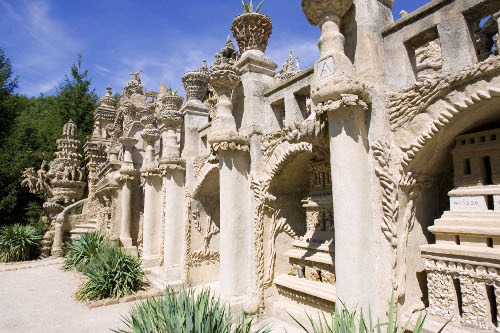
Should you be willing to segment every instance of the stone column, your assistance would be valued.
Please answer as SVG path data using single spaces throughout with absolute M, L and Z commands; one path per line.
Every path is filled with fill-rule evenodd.
M 229 179 L 221 174 L 221 193 L 223 193 L 223 183 L 227 182 L 230 187 L 232 183 L 241 184 L 238 189 L 241 198 L 234 201 L 236 211 L 238 205 L 243 206 L 249 211 L 241 213 L 241 218 L 247 218 L 255 211 L 253 195 L 248 184 L 248 174 L 245 178 L 245 173 L 258 174 L 261 166 L 257 163 L 251 163 L 261 159 L 261 135 L 275 129 L 264 121 L 270 115 L 266 115 L 266 108 L 264 92 L 275 84 L 275 70 L 277 65 L 260 50 L 249 50 L 244 52 L 235 65 L 241 77 L 244 99 L 244 110 L 242 122 L 239 132 L 249 138 L 250 156 L 244 150 L 232 153 L 234 165 L 241 170 L 240 173 L 232 173 L 233 179 Z M 255 264 L 257 253 L 253 228 L 253 223 L 241 226 L 241 230 L 234 232 L 248 232 L 248 237 L 245 241 L 250 243 L 249 252 L 243 255 L 248 258 L 249 264 L 248 282 L 250 286 L 249 291 L 249 297 L 242 308 L 246 314 L 255 314 L 263 304 L 259 304 L 264 290 L 258 286 L 257 277 L 258 272 Z M 226 156 L 226 152 L 221 152 L 220 157 Z M 248 203 L 241 202 L 247 197 Z M 225 157 L 220 160 L 224 162 Z M 230 166 L 229 162 L 224 163 Z
M 486 330 L 491 330 L 497 328 L 493 326 L 490 316 L 485 282 L 470 276 L 460 276 L 460 283 L 462 294 L 463 309 L 462 322 L 467 325 Z M 465 269 L 470 272 L 474 272 L 474 268 L 470 265 L 466 265 Z
M 370 99 L 365 87 L 355 80 L 354 68 L 344 51 L 344 36 L 338 31 L 341 19 L 352 5 L 352 1 L 302 0 L 302 8 L 310 24 L 321 26 L 321 36 L 319 40 L 320 60 L 316 62 L 312 92 L 312 98 L 318 115 L 327 115 L 329 126 L 332 183 L 335 229 L 335 261 L 337 280 L 336 285 L 337 299 L 342 300 L 348 307 L 359 306 L 365 309 L 371 307 L 377 314 L 382 312 L 382 304 L 376 304 L 378 298 L 376 268 L 372 222 L 368 156 L 369 148 L 367 140 L 366 113 Z
M 246 301 L 245 297 L 250 286 L 250 270 L 251 260 L 249 255 L 250 251 L 251 219 L 249 212 L 250 197 L 248 140 L 237 132 L 235 120 L 232 111 L 231 95 L 233 90 L 239 83 L 240 79 L 234 67 L 234 61 L 236 52 L 229 39 L 223 50 L 218 54 L 216 63 L 210 70 L 210 82 L 219 95 L 219 101 L 216 106 L 217 110 L 208 139 L 213 151 L 219 154 L 220 182 L 220 280 L 222 300 L 232 300 L 232 305 L 239 301 Z
M 185 181 L 185 162 L 180 156 L 180 150 L 176 132 L 179 130 L 182 123 L 182 115 L 176 110 L 166 110 L 161 115 L 161 120 L 163 124 L 163 129 L 166 133 L 163 139 L 162 155 L 160 161 L 160 166 L 165 194 L 164 201 L 164 250 L 163 254 L 165 269 L 165 277 L 166 281 L 182 281 L 183 263 L 185 248 L 185 189 L 184 185 Z
M 63 238 L 62 229 L 64 222 L 65 218 L 63 213 L 59 213 L 55 219 L 54 240 L 52 246 L 51 254 L 52 256 L 56 256 L 58 257 L 63 255 Z
M 137 248 L 132 245 L 131 227 L 132 219 L 132 188 L 136 173 L 133 163 L 132 151 L 135 145 L 138 141 L 132 138 L 122 138 L 120 141 L 123 146 L 124 152 L 124 159 L 120 170 L 122 186 L 121 218 L 120 235 L 120 241 L 123 247 L 128 252 L 137 255 Z
M 147 125 L 142 132 L 142 137 L 146 143 L 146 150 L 141 171 L 141 176 L 144 180 L 144 202 L 143 225 L 143 255 L 142 260 L 145 267 L 155 267 L 160 265 L 160 224 L 158 220 L 160 205 L 157 199 L 160 191 L 160 175 L 158 167 L 158 161 L 156 161 L 154 144 L 160 137 L 158 130 L 151 125 Z

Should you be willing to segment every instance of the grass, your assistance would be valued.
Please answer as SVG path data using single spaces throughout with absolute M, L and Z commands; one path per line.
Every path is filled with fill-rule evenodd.
M 34 227 L 17 224 L 11 226 L 7 226 L 2 229 L 0 233 L 0 260 L 6 262 L 13 262 L 33 260 L 39 257 L 42 238 L 39 232 Z
M 205 289 L 198 293 L 191 289 L 182 289 L 177 295 L 172 288 L 167 288 L 164 296 L 156 299 L 150 299 L 135 306 L 123 321 L 126 328 L 113 331 L 119 333 L 127 333 L 131 332 L 135 333 L 164 332 L 187 333 L 249 333 L 252 325 L 252 320 L 244 317 L 240 317 L 234 320 L 231 314 L 220 301 L 210 294 L 209 290 Z M 271 332 L 270 328 L 266 327 L 260 327 L 254 333 L 266 333 Z

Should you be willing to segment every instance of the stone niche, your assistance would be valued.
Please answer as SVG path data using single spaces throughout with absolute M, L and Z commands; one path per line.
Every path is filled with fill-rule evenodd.
M 334 229 L 332 203 L 332 186 L 330 164 L 326 159 L 315 159 L 308 163 L 308 182 L 307 193 L 301 202 L 306 216 L 306 233 L 294 241 L 291 248 L 284 255 L 289 261 L 289 273 L 277 276 L 274 282 L 278 289 L 279 293 L 287 297 L 303 303 L 308 303 L 312 302 L 313 306 L 319 306 L 325 308 L 333 309 L 335 301 L 335 284 L 334 247 Z
M 429 306 L 429 313 L 447 320 L 452 317 L 463 325 L 486 330 L 499 329 L 500 281 L 498 274 L 500 265 L 500 129 L 486 131 L 458 136 L 453 150 L 454 178 L 455 188 L 448 193 L 450 200 L 450 210 L 445 212 L 429 229 L 436 237 L 436 244 L 421 246 L 422 255 L 426 260 L 426 270 L 428 274 Z
M 189 282 L 195 285 L 219 281 L 220 261 L 220 211 L 219 188 L 219 173 L 217 169 L 208 174 L 203 183 L 203 187 L 193 200 L 189 214 L 190 232 L 190 242 L 188 258 L 189 274 Z

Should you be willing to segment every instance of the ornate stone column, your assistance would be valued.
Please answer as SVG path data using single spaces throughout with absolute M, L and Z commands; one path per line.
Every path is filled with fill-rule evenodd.
M 123 146 L 124 152 L 123 158 L 124 158 L 120 171 L 121 176 L 120 177 L 122 184 L 121 197 L 122 195 L 121 211 L 120 241 L 124 249 L 128 252 L 137 255 L 137 248 L 132 245 L 131 227 L 132 219 L 132 188 L 136 173 L 133 163 L 132 151 L 135 145 L 138 141 L 132 138 L 122 138 L 120 141 Z
M 226 300 L 231 299 L 234 305 L 238 298 L 245 295 L 250 285 L 250 236 L 252 232 L 249 206 L 251 201 L 249 178 L 248 180 L 249 166 L 248 140 L 237 132 L 235 120 L 232 114 L 232 106 L 231 97 L 232 91 L 239 83 L 240 78 L 234 67 L 236 52 L 229 38 L 224 48 L 216 56 L 218 61 L 211 67 L 210 76 L 210 82 L 220 97 L 216 107 L 216 116 L 212 123 L 212 127 L 208 139 L 213 151 L 219 154 L 220 184 L 220 274 L 221 297 Z M 244 297 L 240 300 L 245 301 Z
M 142 260 L 145 267 L 155 267 L 160 265 L 160 224 L 158 218 L 161 207 L 157 199 L 160 188 L 160 175 L 158 167 L 159 166 L 155 156 L 155 143 L 160 137 L 158 129 L 154 128 L 152 124 L 148 123 L 142 132 L 141 135 L 146 143 L 146 151 L 142 167 L 140 171 L 143 179 L 144 192 L 143 235 L 143 249 Z
M 183 119 L 179 111 L 182 101 L 180 97 L 180 103 L 169 107 L 161 113 L 161 120 L 163 124 L 163 144 L 160 162 L 160 168 L 162 177 L 164 194 L 163 200 L 164 220 L 164 236 L 163 257 L 165 268 L 165 281 L 182 281 L 183 264 L 185 241 L 185 193 L 185 162 L 180 156 L 180 149 L 177 139 L 177 132 L 180 128 Z
M 366 115 L 370 98 L 364 86 L 355 81 L 354 67 L 344 52 L 344 37 L 339 30 L 340 21 L 352 4 L 352 0 L 302 0 L 302 8 L 310 24 L 321 26 L 321 36 L 318 43 L 321 57 L 316 63 L 312 91 L 312 98 L 318 114 L 327 116 L 329 125 L 332 183 L 335 229 L 335 262 L 337 278 L 336 288 L 337 298 L 343 301 L 349 307 L 358 305 L 364 309 L 370 308 L 380 311 L 380 306 L 375 303 L 378 298 L 376 268 L 372 222 L 368 156 L 369 148 L 367 140 Z
M 209 111 L 207 105 L 202 102 L 205 98 L 207 94 L 209 77 L 206 61 L 203 61 L 202 67 L 197 71 L 193 71 L 185 73 L 182 79 L 185 88 L 187 101 L 181 111 L 184 117 L 184 143 L 183 156 L 186 160 L 187 164 L 190 159 L 199 156 L 198 146 L 200 139 L 198 129 L 208 123 Z M 186 168 L 186 179 L 188 183 L 194 178 L 190 173 L 192 168 Z

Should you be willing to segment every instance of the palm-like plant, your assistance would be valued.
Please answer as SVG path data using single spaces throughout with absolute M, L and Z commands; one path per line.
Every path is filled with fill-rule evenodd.
M 349 311 L 343 303 L 341 310 L 337 309 L 328 317 L 323 313 L 316 321 L 308 313 L 308 317 L 312 331 L 308 330 L 305 326 L 292 316 L 292 318 L 306 333 L 404 333 L 409 331 L 408 327 L 410 326 L 411 318 L 403 326 L 398 322 L 396 312 L 397 307 L 395 302 L 394 293 L 391 298 L 388 316 L 386 323 L 374 322 L 370 310 L 367 321 L 362 313 L 358 314 L 356 310 Z M 415 333 L 422 333 L 426 316 L 421 312 L 418 317 L 412 332 Z M 448 324 L 447 322 L 437 333 L 441 333 Z
M 249 4 L 246 0 L 242 0 L 242 4 L 244 8 L 245 13 L 259 13 L 259 11 L 264 1 L 264 0 L 260 2 L 260 3 L 256 8 L 254 12 L 254 9 L 253 4 L 253 0 L 250 0 Z
M 198 293 L 191 289 L 182 289 L 177 295 L 172 288 L 168 287 L 163 297 L 156 299 L 151 299 L 135 306 L 127 317 L 123 321 L 127 328 L 114 331 L 120 333 L 125 333 L 132 332 L 136 333 L 157 332 L 196 333 L 249 333 L 252 325 L 252 320 L 245 318 L 240 318 L 232 325 L 231 315 L 220 301 L 212 296 L 209 290 L 205 289 Z M 255 333 L 266 333 L 270 332 L 269 328 L 261 327 Z
M 108 242 L 105 237 L 96 232 L 90 232 L 82 235 L 71 243 L 65 248 L 65 259 L 64 270 L 71 270 L 75 269 L 84 272 L 87 268 L 89 263 L 102 251 L 104 247 L 108 245 Z
M 88 263 L 85 273 L 89 279 L 77 292 L 77 299 L 81 301 L 86 300 L 97 300 L 111 297 L 118 298 L 134 294 L 145 286 L 144 277 L 144 273 L 141 267 L 141 261 L 124 252 L 119 247 L 108 244 L 101 249 L 99 254 Z
M 2 229 L 0 233 L 0 260 L 6 262 L 26 261 L 36 259 L 40 252 L 40 248 L 42 237 L 36 229 L 32 227 L 16 224 L 12 226 L 7 226 Z

